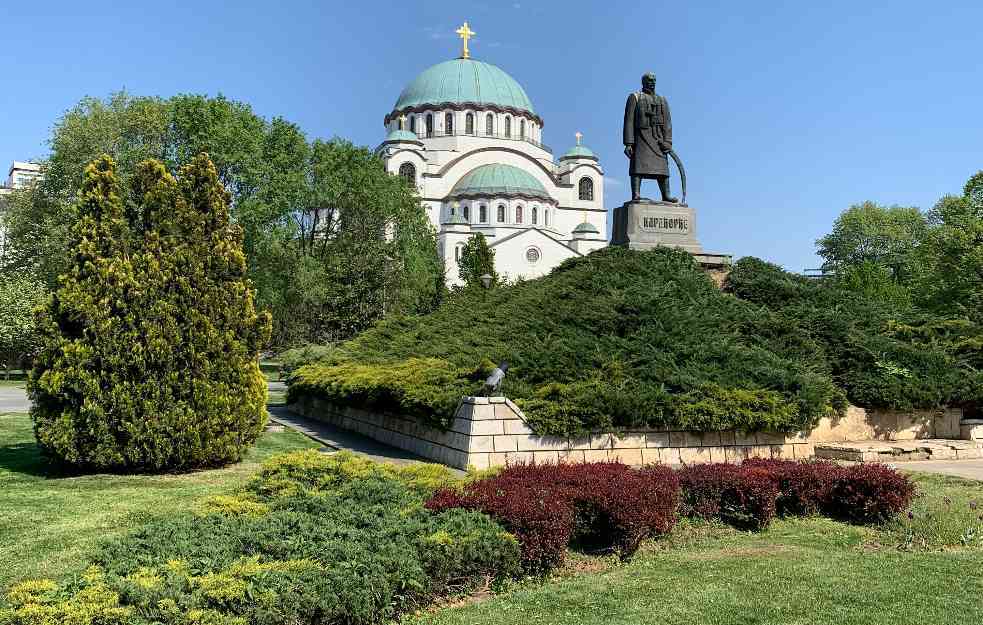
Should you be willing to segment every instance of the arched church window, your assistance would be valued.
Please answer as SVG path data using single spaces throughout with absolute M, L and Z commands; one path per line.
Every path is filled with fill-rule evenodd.
M 453 113 L 449 112 L 445 114 L 445 134 L 449 135 L 453 135 L 454 118 Z
M 488 113 L 486 117 L 486 135 L 494 135 L 494 117 L 492 113 Z
M 579 182 L 579 199 L 582 200 L 593 201 L 594 197 L 594 186 L 592 178 L 586 177 L 581 178 Z
M 470 135 L 474 134 L 475 130 L 474 129 L 474 115 L 470 112 L 466 114 L 466 127 L 465 132 Z
M 405 179 L 411 184 L 416 185 L 416 168 L 411 162 L 404 162 L 399 167 L 398 172 L 399 176 Z
M 549 227 L 550 225 L 550 213 L 549 209 L 544 209 L 544 226 Z
M 531 222 L 533 225 L 537 225 L 538 221 L 538 208 L 537 206 L 533 206 L 531 210 Z
M 525 139 L 526 128 L 526 124 L 525 120 L 520 120 L 519 133 L 520 131 L 520 139 Z
M 487 207 L 486 205 L 479 205 L 479 223 L 487 223 L 488 220 Z
M 470 206 L 468 205 L 464 205 L 462 210 L 463 212 L 463 216 L 466 221 L 470 222 Z
M 505 205 L 499 205 L 497 209 L 497 221 L 504 224 L 506 216 L 506 209 Z
M 455 248 L 455 262 L 459 262 L 461 258 L 463 252 L 464 246 L 463 244 L 458 244 Z
M 511 118 L 506 115 L 505 121 L 504 134 L 507 138 L 511 137 Z
M 415 133 L 416 131 L 416 116 L 414 115 L 409 118 L 409 129 L 410 131 Z
M 429 113 L 426 116 L 426 137 L 433 137 L 433 115 Z
M 515 223 L 519 224 L 523 223 L 523 207 L 521 205 L 516 206 L 515 219 Z

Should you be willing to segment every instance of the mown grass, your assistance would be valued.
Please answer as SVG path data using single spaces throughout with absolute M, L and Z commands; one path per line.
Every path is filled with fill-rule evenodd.
M 28 577 L 59 577 L 85 567 L 87 554 L 101 538 L 125 532 L 154 515 L 193 508 L 201 497 L 235 489 L 243 484 L 267 457 L 280 452 L 317 447 L 317 443 L 293 431 L 264 434 L 240 463 L 220 469 L 173 475 L 105 475 L 65 476 L 51 473 L 35 444 L 30 418 L 24 413 L 0 414 L 0 592 L 16 580 Z
M 983 616 L 983 582 L 979 573 L 983 560 L 983 552 L 976 550 L 903 552 L 895 548 L 870 548 L 877 531 L 850 526 L 820 518 L 778 520 L 767 532 L 751 534 L 707 525 L 684 523 L 667 542 L 649 544 L 630 564 L 620 565 L 608 559 L 591 563 L 588 558 L 574 558 L 565 571 L 547 583 L 529 583 L 491 599 L 421 615 L 412 621 L 417 625 L 500 625 L 520 623 L 587 625 L 621 623 L 636 625 L 675 624 L 809 624 L 863 625 L 909 623 L 978 623 Z

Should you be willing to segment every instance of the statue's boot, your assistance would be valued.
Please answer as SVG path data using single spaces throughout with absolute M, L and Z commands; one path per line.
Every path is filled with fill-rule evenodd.
M 669 184 L 668 177 L 659 177 L 658 182 L 663 202 L 670 203 L 678 203 L 678 199 L 670 195 Z

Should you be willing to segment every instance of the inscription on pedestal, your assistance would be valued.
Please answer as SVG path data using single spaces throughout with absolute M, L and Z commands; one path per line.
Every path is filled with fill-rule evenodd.
M 701 247 L 696 238 L 694 209 L 682 204 L 646 201 L 629 202 L 615 209 L 612 244 L 626 246 L 633 249 L 648 249 L 659 245 L 681 248 L 696 254 L 702 253 Z
M 689 222 L 688 218 L 667 216 L 646 216 L 644 214 L 641 218 L 641 229 L 650 232 L 658 232 L 684 234 L 689 234 Z

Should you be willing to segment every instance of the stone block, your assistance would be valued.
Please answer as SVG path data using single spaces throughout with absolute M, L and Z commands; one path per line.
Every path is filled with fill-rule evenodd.
M 581 463 L 585 462 L 584 450 L 578 449 L 569 449 L 557 452 L 559 460 L 562 462 L 571 463 Z
M 516 414 L 506 403 L 501 403 L 497 404 L 493 404 L 495 418 L 501 420 L 508 420 L 517 418 Z
M 729 463 L 739 463 L 746 459 L 747 459 L 750 446 L 738 445 L 725 448 L 725 461 Z
M 726 455 L 726 447 L 720 446 L 706 447 L 710 454 L 710 461 L 716 463 L 723 463 L 727 462 Z
M 468 399 L 470 404 L 477 405 L 485 405 L 489 403 L 489 398 L 485 397 L 469 397 Z
M 506 398 L 505 404 L 512 410 L 515 414 L 524 419 L 524 415 L 521 409 L 510 399 Z
M 757 438 L 754 432 L 735 431 L 735 444 L 741 446 L 752 446 L 757 444 Z
M 506 400 L 505 396 L 497 396 L 495 397 L 487 397 L 489 404 L 505 404 Z
M 660 456 L 660 460 L 662 464 L 671 465 L 677 465 L 681 464 L 680 449 L 675 447 L 667 447 L 658 449 Z
M 771 457 L 774 459 L 794 460 L 794 446 L 790 444 L 782 444 L 780 445 L 770 445 Z
M 729 430 L 720 432 L 721 441 L 721 445 L 725 447 L 730 446 L 736 445 L 736 434 L 734 430 Z
M 687 447 L 678 449 L 681 463 L 689 465 L 690 464 L 708 463 L 712 461 L 710 447 Z
M 642 448 L 624 448 L 620 449 L 608 450 L 608 459 L 612 461 L 618 461 L 624 464 L 632 466 L 639 466 L 643 464 Z
M 773 432 L 760 431 L 755 433 L 758 446 L 759 445 L 781 445 L 785 444 L 785 438 L 784 434 Z
M 794 459 L 797 460 L 805 460 L 815 458 L 815 445 L 811 443 L 800 443 L 793 445 Z
M 610 449 L 612 446 L 612 437 L 610 433 L 590 434 L 590 445 L 591 449 Z
M 475 453 L 499 451 L 496 447 L 494 440 L 498 436 L 468 436 L 467 441 L 468 447 L 466 448 L 469 453 Z
M 959 438 L 963 440 L 978 441 L 983 441 L 983 420 L 963 420 L 960 425 L 960 433 Z
M 662 449 L 653 447 L 651 448 L 646 448 L 641 450 L 643 463 L 647 465 L 650 464 L 662 464 L 661 453 Z
M 588 436 L 582 436 L 580 437 L 570 438 L 568 441 L 568 449 L 572 449 L 581 450 L 591 449 L 591 438 Z
M 686 432 L 686 447 L 692 447 L 696 446 L 705 447 L 718 447 L 722 445 L 721 432 Z
M 486 469 L 490 467 L 489 453 L 471 453 L 468 457 L 468 466 L 480 470 Z
M 474 407 L 472 404 L 466 403 L 462 403 L 455 412 L 455 420 L 459 418 L 471 421 L 473 415 Z
M 670 447 L 670 437 L 669 432 L 646 432 L 645 437 L 646 447 L 651 448 Z
M 559 461 L 558 451 L 534 451 L 533 453 L 534 461 L 538 464 L 550 463 L 555 464 Z
M 472 405 L 471 416 L 472 421 L 495 420 L 495 415 L 494 406 L 486 404 L 482 405 L 480 404 Z
M 749 448 L 747 453 L 749 458 L 771 459 L 771 447 L 767 445 L 754 445 Z
M 503 422 L 494 420 L 485 420 L 481 421 L 473 421 L 471 428 L 471 435 L 497 435 L 504 434 Z
M 669 431 L 669 446 L 677 448 L 687 446 L 688 440 L 687 432 L 683 431 Z
M 532 434 L 533 432 L 524 421 L 517 419 L 512 419 L 508 420 L 502 421 L 504 430 L 506 434 Z
M 557 451 L 567 449 L 567 439 L 556 437 L 542 437 L 535 435 L 515 435 L 518 451 Z
M 608 450 L 600 449 L 591 449 L 589 450 L 583 450 L 585 462 L 603 462 L 608 460 Z
M 640 433 L 624 432 L 626 433 L 615 433 L 611 435 L 612 448 L 616 449 L 640 449 L 646 446 L 645 433 Z
M 498 452 L 513 452 L 518 451 L 517 437 L 513 435 L 498 435 L 491 437 L 494 441 L 493 444 L 494 448 L 493 451 Z

